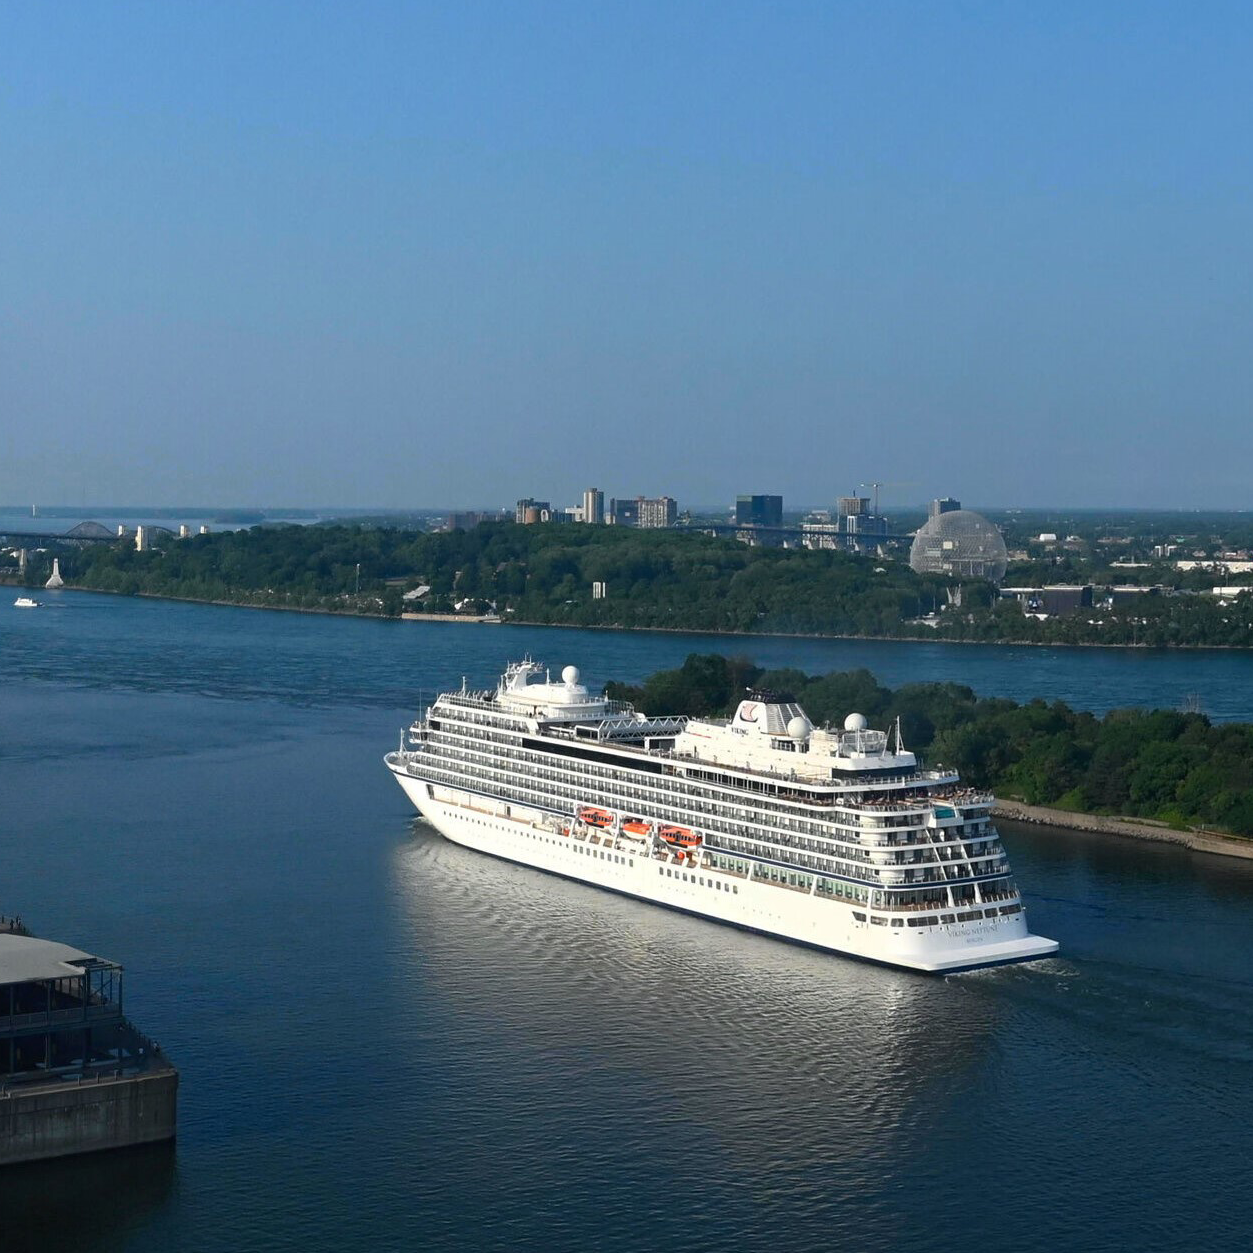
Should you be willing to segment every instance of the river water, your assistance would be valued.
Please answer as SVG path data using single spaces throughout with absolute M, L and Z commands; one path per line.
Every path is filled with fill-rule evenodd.
M 380 762 L 425 688 L 490 681 L 510 657 L 529 651 L 558 667 L 574 660 L 590 680 L 631 679 L 719 645 L 769 664 L 820 670 L 866 665 L 886 682 L 951 677 L 990 694 L 1067 699 L 1078 705 L 1169 704 L 1191 691 L 1215 717 L 1249 716 L 1249 658 L 1233 653 L 1143 654 L 644 635 L 335 619 L 62 593 L 37 612 L 0 609 L 0 912 L 20 912 L 39 932 L 126 963 L 128 1012 L 182 1069 L 178 1146 L 19 1168 L 0 1175 L 0 1250 L 817 1249 L 1168 1249 L 1242 1244 L 1253 1210 L 1253 863 L 1039 828 L 1004 828 L 1033 929 L 1063 942 L 1056 960 L 936 980 L 824 956 L 499 863 L 443 842 L 414 816 Z

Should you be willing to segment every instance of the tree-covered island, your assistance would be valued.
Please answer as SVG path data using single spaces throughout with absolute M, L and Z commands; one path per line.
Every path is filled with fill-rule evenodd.
M 786 633 L 1029 643 L 1253 646 L 1253 594 L 1225 602 L 1189 589 L 1169 589 L 1042 621 L 1025 614 L 1018 601 L 999 599 L 994 585 L 977 579 L 962 580 L 958 605 L 952 578 L 916 574 L 904 560 L 828 550 L 756 547 L 692 530 L 497 523 L 437 533 L 362 525 L 267 526 L 168 540 L 158 549 L 139 553 L 132 542 L 51 545 L 29 562 L 26 582 L 37 585 L 45 579 L 54 554 L 68 584 L 82 588 L 276 608 L 397 616 L 403 612 L 476 614 L 495 609 L 506 622 L 749 633 Z

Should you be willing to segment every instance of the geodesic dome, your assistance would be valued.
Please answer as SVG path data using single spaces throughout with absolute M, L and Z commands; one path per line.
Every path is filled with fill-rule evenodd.
M 953 575 L 959 577 L 981 578 L 998 582 L 1004 577 L 1007 566 L 1006 546 L 997 528 L 984 517 L 972 511 L 962 509 L 939 514 L 930 518 L 916 534 L 910 551 L 910 565 L 915 572 Z

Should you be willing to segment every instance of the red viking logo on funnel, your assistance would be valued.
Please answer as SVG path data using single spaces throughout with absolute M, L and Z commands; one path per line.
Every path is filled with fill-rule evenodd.
M 747 703 L 742 707 L 740 716 L 744 721 L 756 723 L 757 719 L 757 715 L 760 705 L 752 703 Z

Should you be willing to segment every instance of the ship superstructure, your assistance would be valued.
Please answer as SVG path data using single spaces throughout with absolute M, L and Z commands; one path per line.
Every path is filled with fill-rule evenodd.
M 839 729 L 815 727 L 799 705 L 768 693 L 749 693 L 729 719 L 654 718 L 590 692 L 571 665 L 556 679 L 530 660 L 510 665 L 495 690 L 445 692 L 407 732 L 385 761 L 417 808 L 446 838 L 469 847 L 640 898 L 828 950 L 924 971 L 950 971 L 1041 957 L 1056 951 L 1056 942 L 1029 933 L 1023 906 L 991 815 L 993 796 L 961 785 L 958 775 L 941 767 L 925 769 L 895 734 L 869 728 L 863 715 L 851 713 Z

